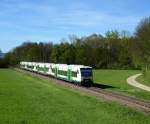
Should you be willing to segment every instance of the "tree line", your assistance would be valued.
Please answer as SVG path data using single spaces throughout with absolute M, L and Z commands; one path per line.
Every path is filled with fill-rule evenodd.
M 17 65 L 20 61 L 45 62 L 55 63 L 76 64 L 80 64 L 92 66 L 93 68 L 126 69 L 138 69 L 142 68 L 145 70 L 147 70 L 150 63 L 150 17 L 143 19 L 139 24 L 136 29 L 135 34 L 131 35 L 126 31 L 118 32 L 117 30 L 105 32 L 107 33 L 104 36 L 100 34 L 93 34 L 89 36 L 82 37 L 80 38 L 73 35 L 68 38 L 69 39 L 63 39 L 61 43 L 55 44 L 51 43 L 53 42 L 46 43 L 40 42 L 42 43 L 32 42 L 26 42 L 19 46 L 15 48 L 6 54 L 4 59 L 8 66 L 9 65 Z
M 106 33 L 106 37 L 102 36 L 103 35 L 93 34 L 91 35 L 86 37 L 78 38 L 75 36 L 71 36 L 68 41 L 64 39 L 60 44 L 46 43 L 40 43 L 26 42 L 12 50 L 12 51 L 6 54 L 5 59 L 7 59 L 8 60 L 10 65 L 15 65 L 19 63 L 20 61 L 24 61 L 45 62 L 57 63 L 76 64 L 80 64 L 87 65 L 91 66 L 95 68 L 135 68 L 134 64 L 132 60 L 131 51 L 130 45 L 132 41 L 132 37 L 126 36 L 121 37 L 119 33 L 116 31 L 110 31 Z

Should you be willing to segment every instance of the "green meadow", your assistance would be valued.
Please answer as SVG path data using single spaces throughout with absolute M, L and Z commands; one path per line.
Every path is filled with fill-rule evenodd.
M 40 78 L 30 76 L 26 74 L 20 73 L 10 69 L 0 69 L 0 123 L 3 124 L 101 124 L 99 123 L 106 124 L 149 124 L 150 120 L 149 116 L 143 113 L 135 111 L 135 110 L 118 104 L 96 99 L 95 97 L 89 96 L 84 93 L 65 88 L 54 83 L 49 81 L 38 79 Z
M 138 70 L 94 70 L 94 81 L 96 84 L 105 85 L 104 89 L 109 90 L 116 91 L 120 92 L 124 94 L 130 95 L 141 98 L 145 99 L 150 100 L 150 93 L 146 91 L 134 87 L 129 85 L 126 80 L 128 77 L 138 73 L 140 73 L 140 71 Z

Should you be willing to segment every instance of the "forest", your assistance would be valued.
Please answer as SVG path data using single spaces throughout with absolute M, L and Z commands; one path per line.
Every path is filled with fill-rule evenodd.
M 70 35 L 67 39 L 63 39 L 60 43 L 55 44 L 52 42 L 40 42 L 40 43 L 28 41 L 6 53 L 4 58 L 0 60 L 0 67 L 5 67 L 17 65 L 20 61 L 44 62 L 57 63 L 76 64 L 80 64 L 92 66 L 94 68 L 117 69 L 141 69 L 141 68 L 146 72 L 150 63 L 150 17 L 149 17 L 142 19 L 136 28 L 134 33 L 132 35 L 127 31 L 122 31 L 120 32 L 116 30 L 108 31 L 104 35 L 98 34 L 92 34 L 89 36 L 80 37 L 80 38 L 74 35 Z

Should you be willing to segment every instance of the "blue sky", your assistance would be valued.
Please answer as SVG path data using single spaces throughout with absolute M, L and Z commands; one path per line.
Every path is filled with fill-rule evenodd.
M 6 52 L 25 41 L 43 41 L 45 42 L 52 41 L 57 44 L 62 38 L 66 38 L 69 34 L 70 35 L 74 34 L 80 37 L 94 33 L 98 33 L 103 34 L 107 31 L 116 29 L 120 31 L 123 30 L 127 30 L 133 33 L 137 25 L 141 19 L 150 15 L 150 0 L 0 0 L 0 48 L 4 52 Z

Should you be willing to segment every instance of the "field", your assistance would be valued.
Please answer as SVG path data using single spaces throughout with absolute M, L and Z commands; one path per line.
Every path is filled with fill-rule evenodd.
M 3 124 L 51 124 L 49 123 L 56 124 L 84 124 L 82 123 L 91 124 L 101 124 L 99 123 L 108 124 L 147 124 L 150 122 L 150 118 L 149 116 L 126 107 L 119 105 L 116 103 L 112 103 L 101 100 L 97 100 L 95 97 L 87 96 L 86 94 L 68 89 L 62 87 L 55 84 L 51 82 L 34 77 L 11 70 L 5 69 L 1 69 L 0 72 L 0 123 Z
M 149 100 L 150 100 L 150 93 L 137 88 L 131 86 L 127 84 L 126 79 L 130 76 L 141 72 L 137 70 L 94 70 L 94 82 L 98 84 L 107 85 L 105 86 L 101 86 L 103 87 L 107 90 L 119 91 L 119 92 L 134 96 L 141 98 L 143 98 Z
M 138 80 L 139 82 L 144 84 L 148 86 L 150 86 L 150 72 L 149 70 L 146 74 L 146 76 L 144 76 L 142 75 L 137 78 L 137 82 Z

